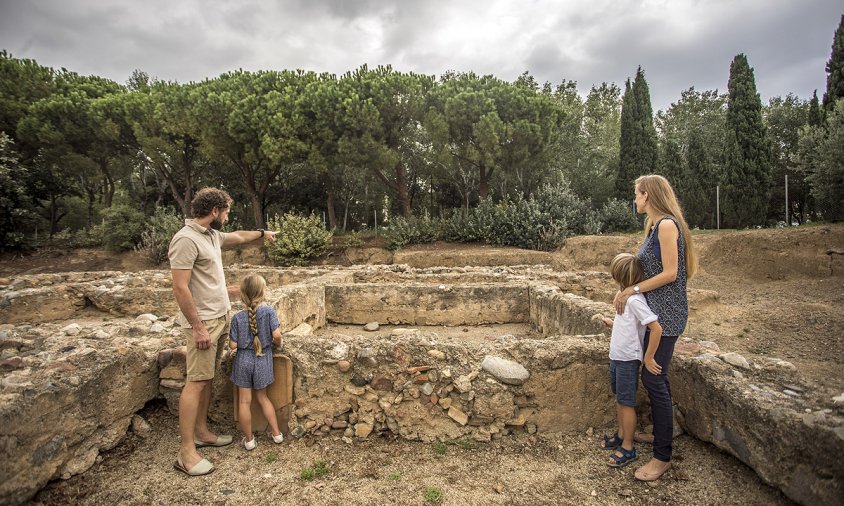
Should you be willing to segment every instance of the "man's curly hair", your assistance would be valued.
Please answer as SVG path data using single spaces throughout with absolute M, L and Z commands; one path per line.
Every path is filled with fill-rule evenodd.
M 202 218 L 209 215 L 216 208 L 224 209 L 231 206 L 233 200 L 226 191 L 211 187 L 205 188 L 198 191 L 191 202 L 191 211 L 193 218 Z

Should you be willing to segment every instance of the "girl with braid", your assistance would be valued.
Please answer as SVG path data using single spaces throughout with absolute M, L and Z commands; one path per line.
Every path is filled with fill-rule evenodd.
M 238 388 L 239 399 L 238 412 L 240 427 L 244 435 L 242 445 L 247 450 L 253 450 L 258 446 L 252 430 L 251 405 L 253 391 L 265 417 L 268 421 L 273 441 L 277 444 L 284 440 L 279 428 L 275 409 L 267 395 L 266 388 L 274 381 L 272 351 L 273 345 L 280 346 L 282 341 L 278 318 L 274 310 L 266 305 L 260 305 L 264 298 L 266 282 L 262 276 L 252 274 L 244 278 L 240 286 L 241 299 L 247 309 L 237 313 L 231 320 L 230 339 L 230 348 L 237 351 L 233 362 L 231 380 Z

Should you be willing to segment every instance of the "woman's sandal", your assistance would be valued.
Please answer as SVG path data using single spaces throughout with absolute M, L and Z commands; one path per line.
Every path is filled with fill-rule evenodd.
M 625 466 L 638 458 L 636 447 L 630 450 L 626 450 L 623 446 L 618 446 L 616 450 L 622 455 L 618 455 L 615 453 L 611 454 L 610 457 L 614 462 L 607 462 L 607 465 L 611 467 L 616 467 L 616 468 Z
M 599 444 L 599 447 L 605 450 L 614 450 L 622 445 L 623 439 L 619 437 L 618 432 L 614 432 L 616 433 L 611 437 L 603 435 L 603 443 Z

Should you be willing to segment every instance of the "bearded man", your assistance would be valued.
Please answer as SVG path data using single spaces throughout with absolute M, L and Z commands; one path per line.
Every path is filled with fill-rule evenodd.
M 186 338 L 186 353 L 187 376 L 179 401 L 179 430 L 181 439 L 180 448 L 174 467 L 191 476 L 205 475 L 213 471 L 215 467 L 198 453 L 197 448 L 209 446 L 225 446 L 231 444 L 232 436 L 215 434 L 208 429 L 207 417 L 211 396 L 211 384 L 219 365 L 229 332 L 230 295 L 235 296 L 240 292 L 237 286 L 227 287 L 223 268 L 221 248 L 245 243 L 263 238 L 274 241 L 276 232 L 262 230 L 250 231 L 221 232 L 223 225 L 227 222 L 232 200 L 227 192 L 214 188 L 205 188 L 197 192 L 191 203 L 192 219 L 185 219 L 185 226 L 176 233 L 170 243 L 169 250 L 173 292 L 181 312 L 176 321 L 182 328 Z

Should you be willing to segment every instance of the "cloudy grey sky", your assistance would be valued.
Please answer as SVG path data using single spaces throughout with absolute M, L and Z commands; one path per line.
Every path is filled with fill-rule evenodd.
M 641 64 L 649 82 L 654 110 L 667 108 L 686 88 L 726 90 L 730 62 L 737 53 L 745 53 L 755 70 L 757 85 L 763 99 L 792 92 L 805 99 L 825 89 L 825 64 L 829 57 L 833 35 L 844 11 L 842 0 L 396 0 L 391 2 L 371 0 L 238 0 L 0 0 L 0 47 L 21 58 L 31 58 L 46 66 L 64 67 L 82 74 L 97 74 L 123 83 L 136 67 L 163 80 L 196 81 L 238 68 L 250 70 L 297 68 L 341 74 L 362 65 L 391 64 L 395 69 L 438 75 L 447 70 L 472 71 L 511 81 L 526 70 L 542 81 L 576 80 L 581 94 L 604 81 L 622 84 Z

